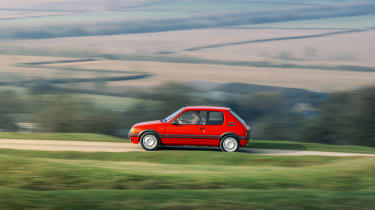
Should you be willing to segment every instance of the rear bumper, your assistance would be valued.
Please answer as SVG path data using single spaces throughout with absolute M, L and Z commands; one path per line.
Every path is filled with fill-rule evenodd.
M 247 145 L 250 141 L 250 132 L 249 129 L 247 132 L 247 136 L 240 137 L 240 146 L 243 147 Z
M 249 140 L 245 139 L 247 140 L 240 140 L 240 146 L 242 147 L 246 146 L 249 142 Z

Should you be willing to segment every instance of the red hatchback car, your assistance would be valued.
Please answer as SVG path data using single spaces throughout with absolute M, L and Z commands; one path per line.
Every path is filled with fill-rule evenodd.
M 191 106 L 187 107 L 184 107 L 167 117 L 161 120 L 138 123 L 133 126 L 128 134 L 133 144 L 137 144 L 140 142 L 143 148 L 148 151 L 157 150 L 159 146 L 180 146 L 184 145 L 205 146 L 220 147 L 222 151 L 229 152 L 233 152 L 246 145 L 250 138 L 250 127 L 235 113 L 230 108 L 222 107 L 200 106 Z

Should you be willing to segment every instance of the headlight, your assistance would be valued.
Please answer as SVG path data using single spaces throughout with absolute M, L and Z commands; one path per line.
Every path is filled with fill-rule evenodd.
M 132 133 L 136 130 L 135 129 L 133 126 L 130 131 L 130 133 Z

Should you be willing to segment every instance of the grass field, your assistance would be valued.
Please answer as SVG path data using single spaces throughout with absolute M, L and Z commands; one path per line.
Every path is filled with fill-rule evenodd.
M 321 157 L 317 156 L 287 157 L 252 155 L 241 153 L 226 153 L 203 151 L 171 151 L 114 153 L 87 153 L 22 151 L 1 149 L 0 154 L 0 208 L 5 209 L 109 209 L 191 209 L 226 209 L 230 208 L 253 209 L 273 209 L 277 208 L 290 209 L 373 209 L 375 194 L 375 159 L 371 157 Z
M 90 190 L 70 191 L 66 190 L 54 191 L 35 191 L 15 189 L 2 189 L 0 192 L 0 202 L 5 208 L 12 209 L 77 209 L 166 209 L 229 209 L 233 208 L 240 209 L 267 209 L 271 210 L 276 208 L 291 209 L 341 209 L 345 210 L 356 209 L 371 210 L 374 204 L 373 201 L 374 193 L 366 191 L 362 192 L 345 192 L 294 190 L 206 190 Z
M 318 151 L 337 152 L 360 153 L 375 154 L 375 148 L 371 147 L 362 146 L 344 145 L 334 145 L 302 142 L 290 141 L 261 140 L 251 140 L 247 147 L 251 148 L 272 149 L 300 150 L 303 151 Z M 4 132 L 0 132 L 0 139 L 24 139 L 47 140 L 57 140 L 80 141 L 93 141 L 116 142 L 127 142 L 129 140 L 105 135 L 94 134 L 78 133 L 20 133 Z
M 5 139 L 24 139 L 45 140 L 61 140 L 82 141 L 99 141 L 120 142 L 124 142 L 124 140 L 119 138 L 109 136 L 105 135 L 96 134 L 76 133 L 22 133 L 4 132 L 0 132 L 0 138 Z
M 254 148 L 275 149 L 298 150 L 322 151 L 337 152 L 360 153 L 362 153 L 375 154 L 375 148 L 373 147 L 360 146 L 346 145 L 331 145 L 327 144 L 309 143 L 304 142 L 286 141 L 281 141 L 259 140 L 253 140 L 249 145 L 249 147 Z

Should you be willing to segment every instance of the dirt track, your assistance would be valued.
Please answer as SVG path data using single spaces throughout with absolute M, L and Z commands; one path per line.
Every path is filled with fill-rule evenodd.
M 100 142 L 78 141 L 71 141 L 49 140 L 29 140 L 7 139 L 0 139 L 0 148 L 27 150 L 59 151 L 69 151 L 92 152 L 121 152 L 144 151 L 140 145 L 135 145 L 130 143 L 110 142 Z M 272 155 L 295 156 L 313 155 L 326 156 L 375 156 L 375 154 L 346 153 L 338 152 L 331 152 L 309 151 L 285 150 L 265 149 L 243 148 L 239 152 L 257 154 Z M 196 150 L 219 151 L 219 148 L 191 147 L 169 147 L 162 150 Z

